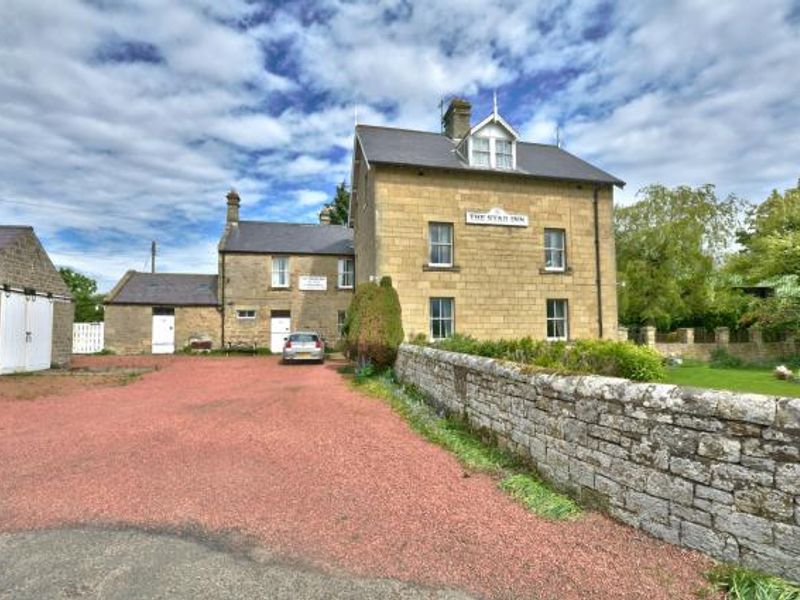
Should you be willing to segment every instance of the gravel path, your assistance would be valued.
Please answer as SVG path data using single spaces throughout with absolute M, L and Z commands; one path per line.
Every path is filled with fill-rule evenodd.
M 26 402 L 0 400 L 0 532 L 81 524 L 192 528 L 212 532 L 239 532 L 288 560 L 300 560 L 319 569 L 365 577 L 384 577 L 494 598 L 690 598 L 703 583 L 700 573 L 711 565 L 703 556 L 665 544 L 594 513 L 572 523 L 550 522 L 530 514 L 502 493 L 486 475 L 466 477 L 454 457 L 418 437 L 382 402 L 352 392 L 333 366 L 280 366 L 275 358 L 176 358 L 160 361 L 160 369 L 125 387 L 98 388 Z M 122 358 L 81 358 L 82 364 L 125 364 Z

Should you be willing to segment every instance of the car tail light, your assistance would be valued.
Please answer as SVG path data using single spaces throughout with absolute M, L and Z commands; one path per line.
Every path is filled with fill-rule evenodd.
M 321 348 L 321 342 L 318 338 L 316 341 L 316 348 Z
M 291 340 L 287 340 L 285 344 L 285 348 L 290 349 L 291 349 Z

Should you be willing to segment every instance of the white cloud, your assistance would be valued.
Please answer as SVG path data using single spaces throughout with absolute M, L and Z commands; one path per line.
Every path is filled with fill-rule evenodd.
M 267 9 L 248 0 L 140 0 L 122 3 L 63 0 L 53 3 L 6 0 L 0 5 L 0 222 L 33 224 L 57 260 L 89 271 L 107 287 L 128 268 L 141 268 L 152 238 L 163 246 L 162 265 L 174 270 L 214 270 L 214 248 L 224 216 L 224 193 L 234 185 L 243 197 L 242 217 L 278 220 L 316 220 L 319 207 L 331 197 L 335 184 L 349 176 L 355 102 L 361 122 L 437 130 L 440 98 L 450 94 L 468 94 L 485 111 L 494 87 L 526 139 L 551 143 L 560 124 L 565 147 L 630 182 L 618 197 L 627 202 L 638 187 L 648 183 L 717 183 L 721 190 L 759 199 L 771 188 L 793 185 L 800 174 L 800 80 L 800 22 L 788 22 L 791 0 L 765 0 L 759 3 L 690 1 L 663 3 L 538 0 L 520 3 L 434 0 L 424 3 L 324 0 L 314 19 L 309 7 L 288 3 Z

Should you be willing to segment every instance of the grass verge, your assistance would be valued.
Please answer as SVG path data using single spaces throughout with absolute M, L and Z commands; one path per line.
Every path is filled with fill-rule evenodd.
M 800 587 L 785 580 L 759 572 L 729 565 L 720 565 L 706 575 L 712 587 L 712 591 L 725 593 L 727 600 L 800 600 Z
M 395 381 L 389 371 L 367 377 L 355 377 L 351 381 L 354 388 L 386 401 L 409 425 L 413 430 L 432 442 L 455 454 L 463 466 L 471 471 L 490 474 L 498 480 L 498 485 L 529 510 L 541 516 L 551 519 L 572 519 L 578 517 L 582 511 L 578 504 L 568 497 L 553 490 L 510 453 L 484 442 L 463 422 L 455 418 L 438 415 L 434 409 L 427 404 L 421 394 L 411 387 L 402 385 Z M 339 370 L 344 375 L 352 373 L 352 369 L 343 368 Z

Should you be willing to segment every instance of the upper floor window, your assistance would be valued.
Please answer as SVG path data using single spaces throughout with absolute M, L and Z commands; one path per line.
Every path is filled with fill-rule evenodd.
M 490 155 L 490 142 L 489 138 L 474 137 L 472 140 L 472 164 L 478 166 L 483 166 L 487 167 L 491 166 Z
M 338 288 L 353 288 L 354 284 L 354 260 L 350 258 L 338 259 Z
M 272 287 L 281 288 L 289 288 L 289 257 L 272 257 Z
M 512 141 L 500 139 L 495 139 L 495 152 L 496 168 L 502 168 L 509 169 L 513 168 L 513 158 Z
M 453 265 L 453 223 L 429 223 L 429 264 L 433 266 L 447 266 L 449 267 Z
M 545 249 L 545 270 L 560 271 L 564 271 L 566 266 L 565 257 L 565 231 L 562 229 L 545 229 L 544 247 Z

